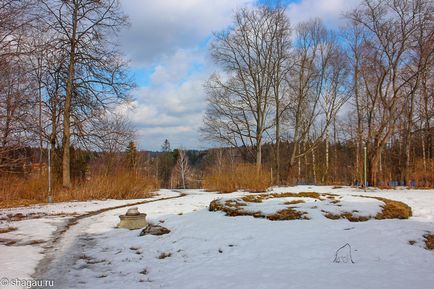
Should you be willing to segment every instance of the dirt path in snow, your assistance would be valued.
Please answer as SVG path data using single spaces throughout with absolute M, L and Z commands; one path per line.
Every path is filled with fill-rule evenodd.
M 110 207 L 86 213 L 76 217 L 71 218 L 60 224 L 51 239 L 45 247 L 44 258 L 40 261 L 36 267 L 35 272 L 31 277 L 35 279 L 51 279 L 55 280 L 55 288 L 60 288 L 62 282 L 57 282 L 58 279 L 64 277 L 69 270 L 68 265 L 74 264 L 78 257 L 81 257 L 76 254 L 61 254 L 67 252 L 82 252 L 84 249 L 93 247 L 96 243 L 93 238 L 82 233 L 83 229 L 93 223 L 97 216 L 103 213 L 114 210 L 124 208 L 150 203 L 174 199 L 180 198 L 187 195 L 177 190 L 172 191 L 179 193 L 179 195 L 175 196 L 137 202 L 118 206 Z M 68 248 L 68 250 L 63 249 Z

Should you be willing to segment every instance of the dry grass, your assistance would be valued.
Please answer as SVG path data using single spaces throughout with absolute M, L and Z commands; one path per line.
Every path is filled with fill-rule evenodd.
M 260 203 L 268 199 L 293 197 L 300 198 L 302 197 L 320 199 L 321 194 L 314 192 L 307 192 L 293 193 L 288 192 L 284 193 L 255 194 L 253 194 L 244 196 L 240 198 L 223 201 L 217 200 L 212 201 L 209 206 L 209 211 L 220 211 L 225 212 L 227 216 L 235 217 L 236 216 L 252 216 L 256 218 L 266 218 L 273 221 L 282 220 L 309 219 L 304 216 L 307 212 L 296 211 L 293 207 L 289 207 L 269 215 L 265 215 L 259 211 L 246 211 L 244 208 L 248 202 L 253 203 Z M 287 205 L 292 205 L 306 202 L 303 200 L 294 200 L 292 201 L 288 201 L 283 204 Z
M 271 198 L 276 198 L 295 197 L 303 197 L 308 198 L 321 199 L 320 196 L 321 196 L 319 193 L 315 192 L 304 192 L 296 193 L 287 192 L 283 193 L 275 193 L 269 194 L 273 197 Z
M 273 214 L 266 215 L 259 211 L 248 211 L 244 210 L 245 204 L 235 199 L 233 200 L 226 200 L 223 204 L 223 202 L 219 200 L 215 200 L 211 202 L 209 207 L 209 211 L 220 211 L 225 212 L 227 216 L 235 217 L 238 216 L 251 216 L 257 218 L 266 218 L 273 221 L 284 220 L 309 219 L 303 215 L 307 213 L 298 211 L 293 208 L 289 207 L 279 211 Z
M 77 186 L 77 188 L 70 191 L 61 191 L 55 198 L 56 201 L 80 200 L 99 199 L 129 199 L 146 198 L 152 196 L 151 192 L 159 189 L 159 183 L 155 178 L 147 176 L 123 173 L 112 176 L 96 176 L 85 182 Z
M 23 206 L 27 206 L 46 201 L 47 199 L 47 179 L 39 176 L 32 176 L 28 178 L 23 178 L 13 175 L 7 175 L 0 178 L 0 208 L 8 207 Z
M 244 202 L 260 203 L 264 200 L 268 199 L 277 198 L 285 198 L 289 197 L 304 198 L 308 198 L 321 199 L 319 193 L 313 192 L 309 192 L 291 193 L 287 192 L 285 193 L 276 193 L 251 195 L 247 195 L 242 197 L 241 200 L 246 201 Z M 302 200 L 298 200 L 300 201 L 295 201 L 297 203 L 305 202 Z
M 162 252 L 158 257 L 158 259 L 164 259 L 172 256 L 172 253 L 168 252 Z
M 9 227 L 1 228 L 0 229 L 0 234 L 4 233 L 13 232 L 11 231 L 16 231 L 17 229 L 16 227 L 12 227 L 8 226 Z
M 303 219 L 309 219 L 303 215 L 305 215 L 307 213 L 305 212 L 298 211 L 290 207 L 287 208 L 282 210 L 280 210 L 274 214 L 268 215 L 267 218 L 268 219 L 272 221 L 292 220 Z
M 247 196 L 243 196 L 241 199 L 246 202 L 257 203 L 261 203 L 265 198 L 265 196 L 261 195 L 245 195 Z
M 266 217 L 260 212 L 257 212 L 247 211 L 242 208 L 246 206 L 247 205 L 235 199 L 233 200 L 227 200 L 223 203 L 219 200 L 214 200 L 210 203 L 209 207 L 209 211 L 220 211 L 225 212 L 227 216 L 235 217 L 236 216 L 252 216 L 258 218 L 262 218 Z
M 285 198 L 290 197 L 303 198 L 313 198 L 322 201 L 327 201 L 341 207 L 340 200 L 333 199 L 339 195 L 329 194 L 321 194 L 314 192 L 304 192 L 296 193 L 286 192 L 284 193 L 252 194 L 237 198 L 224 201 L 216 200 L 210 202 L 209 211 L 220 211 L 225 212 L 227 216 L 251 216 L 259 218 L 266 218 L 270 220 L 284 220 L 309 219 L 304 215 L 308 213 L 295 210 L 295 207 L 288 207 L 273 214 L 265 215 L 259 211 L 249 211 L 245 209 L 248 203 L 261 203 L 265 200 L 275 198 Z M 404 203 L 388 199 L 377 197 L 358 196 L 360 197 L 373 198 L 383 202 L 382 211 L 375 216 L 375 219 L 407 219 L 412 215 L 411 208 Z M 332 220 L 345 219 L 351 222 L 365 222 L 373 217 L 367 216 L 357 216 L 352 213 L 358 213 L 357 209 L 350 212 L 344 212 L 337 214 L 325 211 L 322 211 L 325 217 Z M 285 205 L 293 205 L 306 202 L 303 199 L 284 202 Z
M 412 216 L 412 212 L 411 207 L 410 207 L 406 204 L 402 202 L 397 201 L 379 197 L 370 197 L 368 198 L 373 198 L 383 202 L 384 204 L 382 207 L 382 211 L 378 213 L 375 217 L 375 219 L 407 219 Z
M 426 248 L 429 250 L 434 250 L 434 234 L 426 234 L 425 236 L 424 234 Z
M 206 175 L 204 179 L 204 188 L 209 191 L 217 191 L 221 193 L 230 193 L 239 190 L 244 190 L 254 192 L 264 192 L 270 185 L 270 178 L 268 173 L 262 170 L 258 175 L 256 171 L 256 166 L 251 164 L 239 164 L 232 168 L 231 166 L 227 166 L 219 170 L 215 169 Z
M 350 212 L 344 212 L 340 214 L 335 214 L 328 212 L 323 215 L 326 217 L 326 218 L 334 220 L 342 219 L 346 219 L 351 222 L 362 222 L 367 221 L 371 218 L 370 217 L 364 216 L 355 216 Z
M 82 201 L 94 199 L 124 199 L 145 198 L 151 196 L 150 192 L 157 190 L 159 186 L 158 180 L 152 177 L 125 173 L 120 173 L 113 176 L 93 176 L 90 180 L 74 184 L 74 188 L 70 190 L 63 189 L 57 184 L 53 184 L 53 196 L 55 202 L 61 202 L 75 200 L 80 200 Z M 0 208 L 24 206 L 47 202 L 47 176 L 34 176 L 26 178 L 14 176 L 4 176 L 0 178 Z
M 292 201 L 284 202 L 285 205 L 292 205 L 296 204 L 305 203 L 305 201 L 303 200 L 294 200 Z
M 379 197 L 358 196 L 360 197 L 373 198 L 383 202 L 382 211 L 378 213 L 374 218 L 380 220 L 385 219 L 407 219 L 412 216 L 412 211 L 410 207 L 404 203 L 397 201 Z M 329 212 L 325 212 L 324 216 L 329 219 L 335 220 L 340 219 L 346 219 L 352 222 L 361 222 L 366 221 L 371 218 L 367 216 L 355 216 L 350 212 L 344 212 L 340 214 L 334 214 Z M 338 203 L 333 201 L 330 203 Z

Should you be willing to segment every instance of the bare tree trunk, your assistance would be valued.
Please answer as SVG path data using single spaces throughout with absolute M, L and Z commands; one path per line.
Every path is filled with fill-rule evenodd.
M 72 34 L 70 40 L 70 50 L 69 57 L 68 76 L 66 86 L 66 92 L 64 108 L 63 121 L 63 150 L 62 169 L 63 187 L 68 188 L 72 187 L 70 172 L 70 158 L 71 132 L 70 128 L 71 112 L 71 105 L 74 87 L 75 69 L 76 43 L 77 28 L 78 4 L 74 1 L 74 6 L 72 24 Z
M 277 106 L 276 109 L 277 113 L 276 111 L 276 169 L 275 176 L 277 185 L 278 184 L 280 184 L 280 140 L 280 118 L 278 110 L 279 110 L 279 106 Z
M 256 148 L 256 172 L 259 177 L 260 172 L 261 172 L 262 154 L 262 141 L 258 141 Z
M 316 162 L 315 149 L 313 149 L 312 152 L 312 164 L 313 180 L 314 184 L 318 183 L 317 182 L 316 175 Z
M 326 129 L 325 140 L 325 159 L 326 157 L 325 164 L 326 168 L 325 169 L 324 177 L 323 181 L 327 184 L 329 181 L 329 128 Z

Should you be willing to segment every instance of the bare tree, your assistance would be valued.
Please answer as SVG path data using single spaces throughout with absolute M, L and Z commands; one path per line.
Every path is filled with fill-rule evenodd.
M 181 181 L 182 187 L 184 190 L 186 187 L 186 179 L 191 170 L 189 164 L 189 160 L 184 150 L 180 149 L 178 149 L 178 156 L 175 167 L 175 171 L 178 175 Z
M 293 144 L 289 148 L 289 161 L 288 180 L 290 177 L 295 165 L 296 160 L 314 151 L 325 136 L 328 138 L 329 127 L 341 107 L 346 100 L 343 91 L 346 70 L 341 51 L 337 43 L 334 33 L 326 29 L 318 18 L 310 21 L 299 24 L 296 29 L 297 36 L 295 42 L 293 54 L 294 64 L 286 76 L 290 105 L 286 116 L 288 123 L 289 130 L 287 139 Z
M 363 84 L 363 94 L 359 100 L 366 125 L 366 143 L 368 147 L 369 163 L 369 182 L 375 186 L 378 181 L 378 172 L 382 152 L 386 144 L 397 128 L 399 117 L 403 111 L 405 98 L 412 95 L 413 91 L 418 85 L 417 80 L 420 70 L 414 69 L 413 54 L 414 36 L 420 25 L 424 25 L 432 16 L 432 4 L 425 0 L 403 1 L 387 1 L 365 0 L 360 7 L 347 16 L 362 29 L 363 36 L 362 56 L 360 66 L 360 79 Z
M 274 124 L 272 109 L 273 89 L 278 89 L 280 77 L 275 74 L 281 72 L 283 50 L 287 40 L 279 40 L 281 45 L 276 45 L 276 38 L 289 36 L 288 25 L 282 9 L 276 9 L 263 6 L 250 9 L 245 7 L 236 13 L 233 29 L 216 34 L 211 50 L 212 55 L 216 62 L 221 65 L 226 74 L 222 76 L 215 75 L 211 77 L 207 84 L 209 104 L 205 119 L 203 132 L 209 138 L 236 147 L 242 147 L 248 150 L 250 154 L 256 161 L 256 166 L 258 173 L 261 169 L 262 157 L 262 146 L 265 138 L 265 134 Z
M 83 118 L 88 119 L 89 113 L 95 105 L 104 108 L 115 99 L 121 99 L 126 97 L 126 93 L 130 87 L 123 71 L 125 65 L 114 46 L 110 41 L 127 23 L 126 18 L 120 11 L 120 5 L 118 0 L 104 0 L 100 1 L 86 0 L 40 0 L 46 14 L 45 17 L 59 46 L 67 51 L 68 58 L 65 86 L 65 96 L 63 104 L 63 154 L 62 165 L 63 187 L 71 188 L 70 166 L 71 129 L 73 125 L 77 131 L 81 131 Z M 70 120 L 75 116 L 72 124 Z
M 22 170 L 26 157 L 23 153 L 23 148 L 31 143 L 31 132 L 34 126 L 32 121 L 32 92 L 34 85 L 30 76 L 30 71 L 26 58 L 27 51 L 23 41 L 30 35 L 27 32 L 30 20 L 28 16 L 29 1 L 5 0 L 0 2 L 0 171 L 12 172 L 18 170 Z

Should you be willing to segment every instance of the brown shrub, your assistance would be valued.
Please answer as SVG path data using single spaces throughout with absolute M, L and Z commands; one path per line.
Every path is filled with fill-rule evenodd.
M 55 202 L 59 202 L 75 200 L 106 199 L 122 199 L 145 198 L 151 196 L 150 192 L 158 190 L 159 186 L 158 180 L 152 177 L 123 172 L 112 176 L 92 176 L 89 180 L 74 184 L 73 189 L 69 190 L 64 189 L 57 183 L 53 184 L 52 194 Z M 0 177 L 0 208 L 7 207 L 25 206 L 40 203 L 47 202 L 48 196 L 48 184 L 46 175 L 25 177 L 7 176 Z
M 412 175 L 412 180 L 413 178 L 416 182 L 416 187 L 425 189 L 428 188 L 433 188 L 434 186 L 434 170 L 430 169 L 434 167 L 434 158 L 428 159 L 426 159 L 424 163 L 423 158 L 420 158 L 415 161 L 414 169 Z
M 129 199 L 146 198 L 152 196 L 151 192 L 158 190 L 159 186 L 158 180 L 153 177 L 143 175 L 128 173 L 118 173 L 120 174 L 105 176 L 99 176 L 91 177 L 91 179 L 80 184 L 76 188 L 69 191 L 63 190 L 55 196 L 55 201 L 81 200 L 98 199 Z
M 30 205 L 46 201 L 47 199 L 47 178 L 43 176 L 31 176 L 26 178 L 13 175 L 5 175 L 0 178 L 0 207 L 22 206 L 26 205 Z
M 217 191 L 221 193 L 230 193 L 239 190 L 244 190 L 254 192 L 264 192 L 270 185 L 270 176 L 263 170 L 257 175 L 256 166 L 252 164 L 239 164 L 234 167 L 226 166 L 220 170 L 214 169 L 204 177 L 204 188 L 209 191 Z
M 426 247 L 429 250 L 434 250 L 434 234 L 428 234 L 424 235 Z

